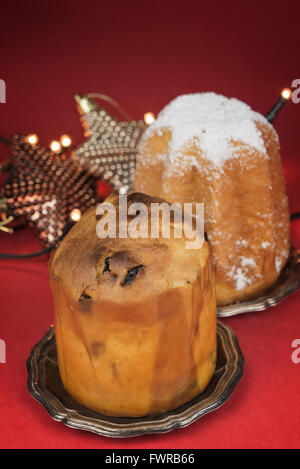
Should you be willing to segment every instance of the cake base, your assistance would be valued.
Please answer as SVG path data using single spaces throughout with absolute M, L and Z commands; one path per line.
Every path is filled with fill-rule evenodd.
M 225 306 L 221 306 L 217 307 L 217 316 L 221 318 L 233 316 L 249 312 L 261 311 L 265 310 L 271 306 L 275 306 L 288 296 L 298 290 L 300 286 L 300 257 L 298 251 L 292 247 L 286 265 L 282 270 L 279 277 L 274 284 L 261 294 L 250 300 Z
M 70 427 L 95 433 L 102 436 L 118 438 L 135 436 L 154 433 L 165 433 L 175 429 L 185 427 L 206 414 L 218 408 L 228 400 L 243 374 L 244 359 L 235 334 L 230 327 L 218 321 L 217 330 L 217 360 L 215 372 L 209 384 L 203 392 L 186 404 L 171 411 L 155 417 L 148 416 L 139 418 L 111 417 L 105 416 L 84 407 L 74 400 L 63 387 L 58 369 L 57 357 L 54 327 L 51 327 L 38 344 L 34 346 L 27 361 L 28 379 L 28 388 L 31 395 L 44 406 L 53 419 L 61 422 Z

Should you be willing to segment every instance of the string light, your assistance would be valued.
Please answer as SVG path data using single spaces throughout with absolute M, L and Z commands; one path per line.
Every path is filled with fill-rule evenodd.
M 265 116 L 270 123 L 272 123 L 275 119 L 277 115 L 280 110 L 291 97 L 292 95 L 292 90 L 288 88 L 284 88 L 281 92 L 280 96 L 275 104 Z
M 51 141 L 50 145 L 50 149 L 55 153 L 59 153 L 61 150 L 61 143 L 58 141 L 54 140 L 52 141 Z
M 155 116 L 154 113 L 150 112 L 148 112 L 144 114 L 144 120 L 147 125 L 151 125 L 155 120 Z
M 76 208 L 72 210 L 70 214 L 70 217 L 72 221 L 77 222 L 80 220 L 81 216 L 81 211 L 77 208 Z
M 67 135 L 65 134 L 61 136 L 60 141 L 61 145 L 66 148 L 71 146 L 72 142 L 71 138 Z
M 284 88 L 281 93 L 281 97 L 285 99 L 285 100 L 289 100 L 291 97 L 292 93 L 291 89 L 287 88 Z
M 38 136 L 35 134 L 30 134 L 26 137 L 26 141 L 32 145 L 36 145 L 38 142 Z

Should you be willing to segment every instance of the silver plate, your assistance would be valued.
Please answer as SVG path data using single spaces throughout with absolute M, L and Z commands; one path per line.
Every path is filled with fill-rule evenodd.
M 226 306 L 218 307 L 217 312 L 218 317 L 228 317 L 244 313 L 264 310 L 271 306 L 275 306 L 286 297 L 297 290 L 300 285 L 300 271 L 299 252 L 292 247 L 289 257 L 285 266 L 276 282 L 267 290 L 256 298 L 245 302 L 237 303 Z
M 28 378 L 28 389 L 32 396 L 44 406 L 52 418 L 62 422 L 69 427 L 89 431 L 107 437 L 129 437 L 152 433 L 165 433 L 175 429 L 187 426 L 206 414 L 220 407 L 231 395 L 235 387 L 243 375 L 243 368 L 244 360 L 236 336 L 230 327 L 218 321 L 217 330 L 217 357 L 216 370 L 207 388 L 199 395 L 188 403 L 176 409 L 161 415 L 153 417 L 133 418 L 121 418 L 104 416 L 80 405 L 67 393 L 62 384 L 58 369 L 54 329 L 52 326 L 41 340 L 32 350 L 27 362 Z

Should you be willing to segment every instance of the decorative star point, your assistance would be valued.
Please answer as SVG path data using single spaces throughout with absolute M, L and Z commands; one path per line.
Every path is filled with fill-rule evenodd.
M 64 230 L 69 223 L 72 210 L 77 208 L 82 212 L 96 203 L 96 184 L 94 178 L 85 172 L 74 163 L 72 159 L 64 154 L 56 154 L 49 149 L 28 143 L 26 137 L 22 135 L 15 135 L 12 140 L 11 147 L 12 154 L 11 165 L 12 171 L 1 191 L 1 198 L 5 207 L 5 216 L 19 219 L 35 229 L 41 240 L 47 246 L 52 245 L 60 238 Z
M 130 192 L 133 182 L 135 171 L 137 148 L 138 143 L 147 126 L 143 121 L 120 121 L 113 117 L 105 110 L 99 107 L 96 102 L 87 96 L 81 96 L 77 95 L 75 98 L 78 104 L 86 136 L 89 138 L 73 152 L 73 159 L 84 169 L 96 178 L 100 177 L 112 185 L 114 189 L 123 194 Z

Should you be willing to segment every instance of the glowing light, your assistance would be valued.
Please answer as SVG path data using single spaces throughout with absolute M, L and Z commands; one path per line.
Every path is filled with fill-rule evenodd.
M 291 97 L 292 93 L 291 89 L 287 88 L 284 88 L 281 93 L 282 98 L 286 99 L 284 100 L 289 100 Z
M 61 151 L 61 146 L 60 142 L 53 140 L 50 144 L 50 148 L 53 152 L 58 153 Z
M 144 120 L 147 125 L 151 125 L 155 120 L 155 116 L 154 113 L 150 112 L 148 112 L 144 114 Z
M 67 135 L 62 135 L 60 139 L 61 145 L 66 148 L 70 146 L 71 146 L 72 142 L 71 138 Z
M 38 142 L 38 136 L 35 134 L 30 134 L 26 137 L 26 141 L 32 145 L 36 145 Z
M 81 211 L 78 209 L 76 208 L 72 210 L 70 214 L 70 217 L 72 221 L 77 222 L 80 220 L 81 216 Z

